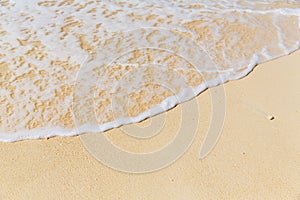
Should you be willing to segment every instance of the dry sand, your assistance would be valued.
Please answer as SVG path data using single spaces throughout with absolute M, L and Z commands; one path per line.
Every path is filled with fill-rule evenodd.
M 46 140 L 25 141 L 14 143 L 0 143 L 0 199 L 167 199 L 273 199 L 285 199 L 300 200 L 300 66 L 300 51 L 291 55 L 258 66 L 252 73 L 242 80 L 234 81 L 225 84 L 226 98 L 226 116 L 222 136 L 211 154 L 203 160 L 199 160 L 199 151 L 208 128 L 211 114 L 211 107 L 210 90 L 203 93 L 197 99 L 201 114 L 197 135 L 190 149 L 178 160 L 170 166 L 157 172 L 137 175 L 124 173 L 113 170 L 96 161 L 84 148 L 79 137 L 57 137 Z M 149 141 L 137 142 L 120 134 L 120 129 L 111 130 L 105 133 L 117 144 L 132 151 L 148 151 L 164 145 L 174 136 L 174 125 L 180 124 L 181 105 L 166 113 L 166 124 L 160 134 Z M 139 126 L 144 126 L 152 120 L 147 120 Z M 268 115 L 275 116 L 275 120 L 269 120 Z

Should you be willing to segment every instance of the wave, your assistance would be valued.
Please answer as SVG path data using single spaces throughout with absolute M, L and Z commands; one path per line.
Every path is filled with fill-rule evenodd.
M 180 1 L 136 0 L 128 2 L 117 0 L 95 1 L 63 0 L 59 1 L 15 0 L 15 1 L 0 1 L 0 47 L 0 98 L 0 141 L 8 142 L 56 136 L 70 136 L 90 132 L 100 132 L 129 123 L 137 122 L 170 109 L 176 105 L 193 98 L 208 88 L 246 76 L 257 64 L 289 54 L 300 48 L 300 2 L 294 1 L 266 0 L 252 1 L 248 0 L 240 1 L 208 1 L 198 0 Z

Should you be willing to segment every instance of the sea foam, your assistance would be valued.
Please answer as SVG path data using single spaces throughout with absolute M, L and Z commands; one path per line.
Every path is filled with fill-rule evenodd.
M 126 124 L 139 121 L 172 108 L 177 104 L 193 98 L 207 88 L 246 76 L 257 64 L 291 53 L 299 48 L 300 34 L 300 3 L 296 1 L 265 0 L 249 1 L 227 0 L 217 1 L 192 0 L 186 1 L 175 0 L 127 1 L 113 0 L 91 1 L 68 0 L 52 1 L 28 0 L 17 0 L 13 1 L 0 1 L 0 107 L 0 141 L 10 142 L 26 139 L 49 137 L 58 135 L 67 136 L 76 135 L 87 132 L 100 132 Z

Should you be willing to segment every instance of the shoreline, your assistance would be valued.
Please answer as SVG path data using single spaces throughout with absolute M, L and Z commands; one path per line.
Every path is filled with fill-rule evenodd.
M 56 137 L 48 139 L 22 141 L 15 143 L 0 143 L 1 164 L 0 171 L 0 198 L 6 199 L 67 198 L 77 199 L 84 196 L 90 199 L 132 199 L 138 197 L 144 199 L 156 199 L 162 196 L 172 199 L 251 199 L 255 198 L 264 199 L 296 199 L 300 197 L 300 168 L 300 145 L 299 124 L 300 112 L 299 101 L 300 69 L 298 65 L 300 61 L 300 51 L 296 51 L 290 55 L 273 60 L 257 66 L 250 74 L 240 80 L 227 82 L 224 86 L 226 93 L 226 116 L 223 131 L 218 143 L 210 154 L 204 160 L 199 160 L 199 151 L 210 123 L 211 109 L 210 88 L 196 98 L 198 105 L 201 110 L 197 134 L 191 146 L 183 156 L 171 165 L 157 172 L 137 175 L 122 173 L 111 169 L 96 161 L 84 148 L 79 137 Z M 165 125 L 160 134 L 148 141 L 133 141 L 130 137 L 123 134 L 120 128 L 105 132 L 106 136 L 116 145 L 135 152 L 151 151 L 163 146 L 174 137 L 174 130 L 179 127 L 182 106 L 180 105 L 165 114 Z M 153 117 L 137 125 L 141 127 L 148 127 Z M 274 116 L 274 120 L 269 120 L 267 116 Z

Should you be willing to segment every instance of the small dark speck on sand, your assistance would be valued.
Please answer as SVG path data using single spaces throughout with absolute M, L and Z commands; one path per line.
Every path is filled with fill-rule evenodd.
M 275 119 L 275 117 L 274 116 L 270 116 L 267 118 L 271 121 Z

